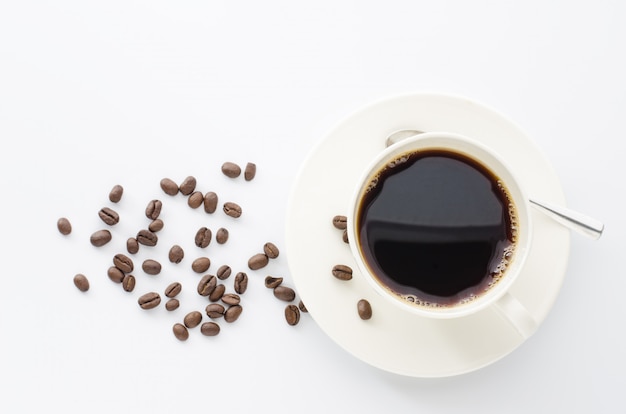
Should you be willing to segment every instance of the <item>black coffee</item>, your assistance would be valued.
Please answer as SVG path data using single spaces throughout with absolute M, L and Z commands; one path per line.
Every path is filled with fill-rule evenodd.
M 494 285 L 501 277 L 514 252 L 516 216 L 509 195 L 498 177 L 477 161 L 460 154 L 443 150 L 426 150 L 403 155 L 383 168 L 371 181 L 358 209 L 356 220 L 358 240 L 366 263 L 384 286 L 407 301 L 430 307 L 449 306 L 473 300 Z

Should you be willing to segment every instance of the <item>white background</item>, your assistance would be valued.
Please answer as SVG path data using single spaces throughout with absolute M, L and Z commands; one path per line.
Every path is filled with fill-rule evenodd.
M 626 5 L 620 1 L 312 1 L 124 1 L 98 2 L 72 1 L 1 1 L 0 6 L 0 167 L 1 186 L 0 412 L 258 412 L 501 412 L 625 412 L 626 352 L 623 257 L 625 160 L 623 122 L 626 111 Z M 244 271 L 247 259 L 270 240 L 282 248 L 287 198 L 296 172 L 310 149 L 340 120 L 362 106 L 397 93 L 422 91 L 457 93 L 499 110 L 520 125 L 548 156 L 560 178 L 570 206 L 605 221 L 607 231 L 597 243 L 573 234 L 568 272 L 558 300 L 538 332 L 509 356 L 483 369 L 457 377 L 428 379 L 402 377 L 373 368 L 350 355 L 326 337 L 309 314 L 294 328 L 283 321 L 283 305 L 263 285 L 264 275 L 282 276 L 293 287 L 284 253 L 262 271 L 252 272 L 241 318 L 213 338 L 204 338 L 196 327 L 187 342 L 176 341 L 170 329 L 188 310 L 202 310 L 206 303 L 194 291 L 198 276 L 189 269 L 192 259 L 205 253 L 213 259 L 212 270 L 223 263 Z M 142 212 L 152 198 L 162 198 L 164 225 L 157 248 L 143 248 L 134 258 L 136 267 L 148 256 L 163 262 L 163 273 L 152 277 L 136 269 L 137 289 L 128 294 L 105 276 L 113 254 L 123 251 L 126 238 L 148 223 Z M 157 183 L 165 176 L 179 182 L 189 175 L 196 176 L 200 191 L 217 191 L 221 201 L 239 201 L 245 212 L 240 220 L 189 209 L 183 197 L 164 196 Z M 135 301 L 142 292 L 162 289 L 176 279 L 184 284 L 179 311 L 140 310 Z M 122 217 L 109 244 L 99 249 L 89 245 L 89 234 L 104 226 L 95 213 L 103 206 L 113 206 Z M 213 243 L 203 252 L 192 243 L 196 228 L 228 226 L 232 238 L 224 247 Z M 218 170 L 223 161 L 256 162 L 259 174 L 253 182 L 226 179 Z M 175 267 L 166 260 L 167 249 L 176 242 L 186 249 L 185 261 Z M 72 276 L 80 271 L 89 277 L 92 289 L 85 295 L 72 286 Z M 106 198 L 113 184 L 123 184 L 126 195 L 115 207 Z M 56 231 L 56 219 L 69 216 L 75 231 L 66 238 Z

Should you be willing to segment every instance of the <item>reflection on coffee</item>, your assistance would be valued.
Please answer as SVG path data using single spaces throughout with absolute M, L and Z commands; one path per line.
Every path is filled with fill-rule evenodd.
M 379 171 L 371 178 L 357 209 L 356 220 L 358 243 L 366 264 L 382 286 L 409 302 L 428 307 L 447 307 L 469 302 L 479 297 L 499 281 L 514 256 L 517 228 L 516 211 L 506 188 L 497 176 L 476 160 L 449 150 L 423 150 L 398 156 Z

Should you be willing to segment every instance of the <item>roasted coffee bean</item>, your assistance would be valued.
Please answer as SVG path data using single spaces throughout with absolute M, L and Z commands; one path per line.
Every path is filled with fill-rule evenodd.
M 154 233 L 155 233 L 163 229 L 164 225 L 164 222 L 160 219 L 155 219 L 149 224 L 148 229 L 150 231 Z
M 277 258 L 279 255 L 279 250 L 273 243 L 269 242 L 267 242 L 263 247 L 264 253 L 271 259 Z
M 232 293 L 225 293 L 221 298 L 222 302 L 228 305 L 235 305 L 240 303 L 240 296 L 236 294 Z
M 194 191 L 196 187 L 196 182 L 197 184 L 195 177 L 191 176 L 187 176 L 180 185 L 179 188 L 180 193 L 184 195 L 189 195 Z
M 179 188 L 177 184 L 172 180 L 168 178 L 163 178 L 160 182 L 160 186 L 163 191 L 168 195 L 172 196 L 176 195 L 179 191 Z
M 180 305 L 180 304 L 179 300 L 172 298 L 173 299 L 169 299 L 165 304 L 165 307 L 167 311 L 172 311 L 177 309 Z
M 272 289 L 273 289 L 282 284 L 284 278 L 280 277 L 267 276 L 265 279 L 265 287 Z
M 232 162 L 226 162 L 222 165 L 221 170 L 226 177 L 234 178 L 238 177 L 241 173 L 241 168 L 236 164 Z
M 145 210 L 145 214 L 148 219 L 154 220 L 158 218 L 161 212 L 162 206 L 162 202 L 159 200 L 151 200 L 148 204 Z
M 102 229 L 95 232 L 90 236 L 90 241 L 93 246 L 100 247 L 106 244 L 110 241 L 111 241 L 112 237 L 111 233 L 107 230 L 106 229 Z
M 158 242 L 158 236 L 154 233 L 148 230 L 142 229 L 137 234 L 136 238 L 138 242 L 139 243 L 146 246 L 155 246 Z
M 123 187 L 120 185 L 115 185 L 111 190 L 109 194 L 109 200 L 114 203 L 118 203 L 121 199 L 123 194 Z
M 347 230 L 343 230 L 342 239 L 344 242 L 344 243 L 348 244 L 349 242 Z
M 173 333 L 176 338 L 181 341 L 186 341 L 189 337 L 189 333 L 187 327 L 180 323 L 177 323 L 173 325 Z
M 206 274 L 202 277 L 198 284 L 197 289 L 198 294 L 202 296 L 208 296 L 216 289 L 217 283 L 217 279 L 215 276 Z
M 244 177 L 246 181 L 250 181 L 255 178 L 256 172 L 256 164 L 249 162 L 246 165 L 244 173 Z
M 242 215 L 242 211 L 241 207 L 237 204 L 233 202 L 226 202 L 223 207 L 223 210 L 225 214 L 229 216 L 234 218 L 238 218 Z
M 285 318 L 288 324 L 293 326 L 297 324 L 299 324 L 298 323 L 300 319 L 300 311 L 298 307 L 295 305 L 291 304 L 286 306 L 284 313 L 285 314 Z
M 188 198 L 187 200 L 188 206 L 194 209 L 198 208 L 199 207 L 203 204 L 204 198 L 203 194 L 199 191 L 194 191 Z
M 211 230 L 206 227 L 201 227 L 197 232 L 195 236 L 195 245 L 201 248 L 205 248 L 210 244 L 212 236 L 212 234 Z
M 139 250 L 139 244 L 136 238 L 132 237 L 128 238 L 126 244 L 128 253 L 132 254 L 136 254 Z
M 340 230 L 345 230 L 347 227 L 347 217 L 343 215 L 335 215 L 332 222 L 334 227 Z
M 216 193 L 214 192 L 207 192 L 204 196 L 204 202 L 203 200 L 204 208 L 205 212 L 211 214 L 215 212 L 217 208 L 218 201 L 218 197 Z
M 99 216 L 104 223 L 111 226 L 117 224 L 119 221 L 119 216 L 117 212 L 107 207 L 103 207 L 98 213 Z
M 248 283 L 248 277 L 246 273 L 242 272 L 238 272 L 235 277 L 234 284 L 234 288 L 235 292 L 239 294 L 243 294 L 247 289 Z
M 73 282 L 76 287 L 82 292 L 84 292 L 88 291 L 90 286 L 87 277 L 83 274 L 76 274 L 73 279 Z
M 208 317 L 214 319 L 219 318 L 224 316 L 225 310 L 224 306 L 220 304 L 216 303 L 212 303 L 208 305 L 207 305 L 205 309 L 205 311 Z
M 218 335 L 220 331 L 220 327 L 217 323 L 209 321 L 202 324 L 200 329 L 201 333 L 205 336 L 214 336 Z
M 199 257 L 193 261 L 191 266 L 193 271 L 197 273 L 203 273 L 207 271 L 210 267 L 211 263 L 210 259 L 207 257 Z
M 227 308 L 224 314 L 224 320 L 229 323 L 231 323 L 235 321 L 239 318 L 241 314 L 243 309 L 242 309 L 241 305 L 233 305 Z
M 113 264 L 120 270 L 125 273 L 129 273 L 133 271 L 134 267 L 133 261 L 127 256 L 123 254 L 119 253 L 121 254 L 116 254 L 113 259 Z
M 169 261 L 173 263 L 180 263 L 184 257 L 184 250 L 179 245 L 175 245 L 170 248 L 168 255 Z
M 338 264 L 340 265 L 335 265 L 332 270 L 332 274 L 338 279 L 345 281 L 353 279 L 352 278 L 352 270 L 349 266 Z
M 216 302 L 220 300 L 224 294 L 225 292 L 225 285 L 221 284 L 217 284 L 213 290 L 209 295 L 209 300 L 212 302 Z
M 136 280 L 134 276 L 129 274 L 130 275 L 125 275 L 122 281 L 122 285 L 123 289 L 127 292 L 131 292 L 135 289 Z
M 177 296 L 182 290 L 182 285 L 178 282 L 173 282 L 167 286 L 164 292 L 165 296 L 169 298 L 173 298 Z
M 188 328 L 194 328 L 200 324 L 202 320 L 202 314 L 198 311 L 193 311 L 184 316 L 184 325 Z
M 160 295 L 156 292 L 150 292 L 143 295 L 138 298 L 138 302 L 139 306 L 143 309 L 151 309 L 156 307 L 160 304 L 161 300 Z
M 295 298 L 295 291 L 287 286 L 279 285 L 273 289 L 274 296 L 279 299 L 284 301 L 289 302 L 293 301 Z
M 72 229 L 71 223 L 70 222 L 67 218 L 63 217 L 58 219 L 57 223 L 57 227 L 60 233 L 64 235 L 67 235 L 71 233 Z
M 230 277 L 232 271 L 229 265 L 223 265 L 217 270 L 216 275 L 220 280 L 224 280 Z
M 223 228 L 219 228 L 217 231 L 216 236 L 216 240 L 218 244 L 223 244 L 227 242 L 229 235 L 229 233 L 227 229 Z
M 145 273 L 151 275 L 156 275 L 160 273 L 162 268 L 160 263 L 158 261 L 151 259 L 146 259 L 142 264 L 142 268 Z
M 120 269 L 114 266 L 108 267 L 107 274 L 110 279 L 111 280 L 116 283 L 122 283 L 123 280 L 125 275 Z
M 263 253 L 259 253 L 252 256 L 248 261 L 248 267 L 252 270 L 256 270 L 260 269 L 264 267 L 268 264 L 268 257 L 267 255 Z
M 308 312 L 308 310 L 302 300 L 300 300 L 298 306 L 301 312 L 306 313 Z
M 372 309 L 370 304 L 367 300 L 363 299 L 360 299 L 357 304 L 357 308 L 358 314 L 361 319 L 366 320 L 370 319 L 372 316 Z

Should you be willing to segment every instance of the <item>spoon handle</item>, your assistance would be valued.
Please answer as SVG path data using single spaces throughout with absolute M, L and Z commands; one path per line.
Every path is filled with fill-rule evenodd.
M 544 202 L 539 202 L 530 198 L 530 203 L 559 223 L 595 240 L 599 238 L 603 232 L 604 226 L 600 221 L 575 211 L 559 206 Z

